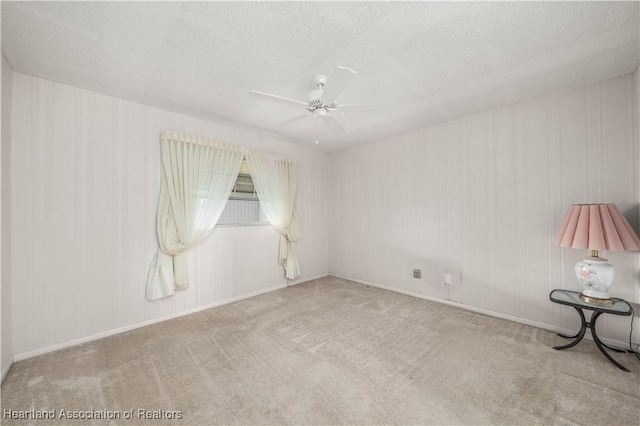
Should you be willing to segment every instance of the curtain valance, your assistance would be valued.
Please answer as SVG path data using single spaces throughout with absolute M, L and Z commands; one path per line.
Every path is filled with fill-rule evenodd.
M 161 136 L 161 140 L 169 140 L 197 145 L 199 145 L 216 148 L 229 151 L 238 152 L 244 154 L 251 150 L 242 146 L 225 143 L 214 139 L 193 135 L 186 134 L 175 131 L 169 131 L 167 130 L 162 132 Z

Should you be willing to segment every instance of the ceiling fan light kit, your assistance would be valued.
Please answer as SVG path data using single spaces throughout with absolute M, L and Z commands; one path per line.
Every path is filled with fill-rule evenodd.
M 337 103 L 337 98 L 356 75 L 356 72 L 347 67 L 338 66 L 334 70 L 330 78 L 323 75 L 317 75 L 312 78 L 310 88 L 306 95 L 307 103 L 297 100 L 257 91 L 251 91 L 250 94 L 262 97 L 274 101 L 282 102 L 298 106 L 302 106 L 316 119 L 316 144 L 318 144 L 318 127 L 317 122 L 320 118 L 327 128 L 334 134 L 338 135 L 347 131 L 333 115 L 337 112 L 343 113 L 343 107 L 355 107 L 358 105 L 341 105 Z M 310 114 L 306 114 L 291 118 L 282 123 L 281 126 L 286 126 L 302 119 Z

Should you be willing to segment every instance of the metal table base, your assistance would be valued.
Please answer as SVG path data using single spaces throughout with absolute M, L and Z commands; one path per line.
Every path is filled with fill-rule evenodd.
M 552 291 L 549 297 L 552 302 L 562 304 L 573 307 L 579 314 L 581 321 L 581 327 L 577 334 L 573 335 L 566 335 L 558 333 L 560 337 L 574 339 L 573 341 L 565 345 L 552 347 L 556 350 L 562 350 L 570 348 L 578 344 L 584 337 L 588 327 L 591 331 L 592 337 L 597 347 L 606 358 L 621 370 L 629 372 L 629 370 L 613 358 L 604 348 L 620 353 L 624 353 L 626 351 L 611 347 L 602 342 L 597 334 L 596 327 L 597 320 L 603 313 L 607 313 L 615 315 L 628 316 L 632 314 L 633 310 L 631 304 L 621 299 L 614 299 L 615 302 L 613 306 L 598 305 L 583 301 L 579 297 L 580 293 L 574 291 L 557 289 Z M 584 309 L 594 311 L 589 322 L 585 319 Z

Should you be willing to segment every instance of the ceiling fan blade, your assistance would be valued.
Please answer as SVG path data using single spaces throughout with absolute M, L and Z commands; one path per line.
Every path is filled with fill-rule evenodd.
M 346 112 L 350 113 L 354 112 L 356 113 L 375 112 L 383 110 L 382 106 L 378 104 L 346 104 L 342 105 L 338 105 L 337 109 L 341 112 Z
M 283 97 L 262 92 L 256 91 L 250 91 L 249 94 L 253 96 L 263 97 L 264 98 L 290 104 L 301 105 L 306 107 L 307 103 Z
M 347 131 L 346 130 L 334 117 L 326 116 L 323 119 L 324 124 L 335 134 L 338 135 L 343 133 Z
M 279 124 L 278 123 L 278 127 L 284 127 L 301 120 L 310 116 L 309 114 L 303 114 L 305 115 L 301 115 L 295 116 Z
M 334 70 L 331 76 L 326 82 L 322 96 L 322 98 L 325 102 L 330 103 L 336 100 L 339 95 L 355 76 L 356 72 L 347 67 L 343 67 L 337 66 Z

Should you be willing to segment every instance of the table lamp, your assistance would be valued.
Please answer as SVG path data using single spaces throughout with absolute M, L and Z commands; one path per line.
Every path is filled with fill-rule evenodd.
M 598 251 L 602 250 L 623 251 L 640 251 L 640 239 L 615 204 L 581 204 L 571 206 L 555 239 L 555 245 L 579 249 L 590 249 L 592 255 L 576 263 L 575 270 L 578 281 L 585 287 L 579 298 L 587 302 L 603 305 L 614 305 L 608 293 L 614 278 L 614 268 L 606 259 L 599 257 Z

